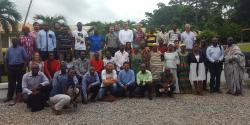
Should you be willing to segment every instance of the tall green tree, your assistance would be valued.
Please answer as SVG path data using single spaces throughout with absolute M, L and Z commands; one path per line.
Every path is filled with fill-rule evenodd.
M 64 16 L 48 16 L 40 15 L 36 15 L 34 18 L 34 20 L 38 21 L 36 20 L 42 20 L 44 22 L 48 22 L 50 28 L 53 28 L 54 24 L 58 22 L 62 22 L 61 21 L 65 23 L 66 25 L 66 20 Z

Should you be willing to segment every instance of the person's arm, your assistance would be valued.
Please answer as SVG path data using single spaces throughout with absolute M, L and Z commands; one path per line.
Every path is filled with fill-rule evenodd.
M 152 75 L 150 71 L 148 72 L 149 74 L 147 78 L 146 82 L 152 82 L 153 78 L 152 80 Z
M 137 82 L 137 85 L 140 85 L 140 78 L 141 80 L 140 76 L 140 72 L 138 72 L 136 77 L 137 79 L 136 78 Z
M 24 94 L 28 94 L 28 95 L 32 94 L 32 91 L 29 89 L 27 83 L 28 85 L 27 79 L 27 75 L 26 73 L 23 77 L 22 82 L 22 89 Z
M 40 51 L 41 51 L 41 37 L 40 39 L 41 35 L 40 37 L 40 32 L 38 32 L 36 40 L 37 49 Z
M 134 83 L 135 81 L 135 76 L 134 71 L 131 72 L 132 78 L 131 79 L 127 84 L 129 85 Z
M 210 56 L 210 54 L 211 48 L 209 46 L 206 51 L 206 55 L 208 60 L 213 63 L 214 62 L 216 61 Z
M 52 42 L 53 40 L 52 44 L 53 42 L 53 46 L 56 50 L 57 46 L 57 43 L 55 33 L 53 31 L 52 36 Z
M 46 86 L 50 84 L 49 81 L 49 80 L 44 73 L 41 72 L 42 77 L 42 81 L 44 82 L 40 83 L 42 86 Z
M 222 46 L 220 46 L 221 50 L 220 48 L 221 54 L 221 55 L 219 59 L 219 61 L 223 61 L 224 57 L 224 47 Z
M 180 61 L 178 53 L 176 52 L 175 60 L 177 65 L 181 64 L 180 63 Z
M 121 70 L 118 74 L 118 83 L 121 87 L 125 87 L 124 86 L 122 83 L 122 79 L 121 75 L 122 77 Z
M 95 82 L 91 83 L 92 87 L 93 86 L 100 84 L 100 80 L 98 74 L 96 72 L 95 77 Z
M 130 41 L 128 42 L 133 42 L 134 35 L 132 30 L 131 29 Z
M 122 33 L 123 32 L 119 31 L 119 40 L 121 44 L 125 44 L 123 43 L 124 41 L 123 40 Z

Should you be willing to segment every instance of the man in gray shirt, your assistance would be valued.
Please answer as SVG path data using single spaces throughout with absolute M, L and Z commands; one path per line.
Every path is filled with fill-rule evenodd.
M 22 82 L 23 96 L 24 101 L 27 105 L 27 107 L 30 107 L 32 112 L 34 112 L 39 111 L 43 109 L 48 99 L 49 89 L 49 81 L 45 74 L 39 71 L 39 65 L 35 64 L 33 64 L 31 68 L 32 71 L 27 73 L 23 76 Z

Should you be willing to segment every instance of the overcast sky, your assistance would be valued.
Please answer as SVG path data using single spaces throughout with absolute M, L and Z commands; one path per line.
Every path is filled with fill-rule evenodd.
M 68 23 L 72 25 L 79 21 L 86 23 L 92 21 L 112 22 L 119 20 L 132 20 L 138 22 L 142 19 L 145 19 L 145 12 L 151 12 L 157 8 L 157 3 L 162 2 L 166 4 L 170 1 L 168 0 L 33 0 L 33 2 L 28 20 L 32 24 L 34 15 L 41 14 L 50 16 L 61 15 L 65 17 Z M 16 4 L 18 10 L 22 15 L 24 21 L 25 16 L 30 0 L 10 0 Z

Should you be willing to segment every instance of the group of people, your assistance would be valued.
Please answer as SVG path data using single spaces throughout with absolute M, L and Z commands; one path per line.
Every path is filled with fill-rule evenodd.
M 121 31 L 119 25 L 111 26 L 106 36 L 102 37 L 95 29 L 93 35 L 84 30 L 81 22 L 77 22 L 77 30 L 70 33 L 68 28 L 57 23 L 54 26 L 53 31 L 49 29 L 47 21 L 42 24 L 34 23 L 34 31 L 30 32 L 29 28 L 23 27 L 23 34 L 18 38 L 12 38 L 12 45 L 7 51 L 5 58 L 8 70 L 8 92 L 6 102 L 13 100 L 14 93 L 16 92 L 15 102 L 24 101 L 31 110 L 33 112 L 42 110 L 45 106 L 49 106 L 49 102 L 55 114 L 61 114 L 62 109 L 72 104 L 75 108 L 77 105 L 77 98 L 80 97 L 83 104 L 99 100 L 102 101 L 113 101 L 118 97 L 144 97 L 145 93 L 149 99 L 152 100 L 155 92 L 156 97 L 164 95 L 171 97 L 178 93 L 203 95 L 203 91 L 208 89 L 207 84 L 207 74 L 209 70 L 211 76 L 210 83 L 210 93 L 221 93 L 220 84 L 221 73 L 224 65 L 225 76 L 228 87 L 228 94 L 238 95 L 242 93 L 242 85 L 244 73 L 245 58 L 232 37 L 228 37 L 226 46 L 220 45 L 217 37 L 213 37 L 211 46 L 206 47 L 207 41 L 201 40 L 196 40 L 196 35 L 190 29 L 190 24 L 185 24 L 185 32 L 181 33 L 174 24 L 173 29 L 167 33 L 162 25 L 158 34 L 154 34 L 151 30 L 149 34 L 144 33 L 139 23 L 134 31 L 130 29 L 127 22 Z

